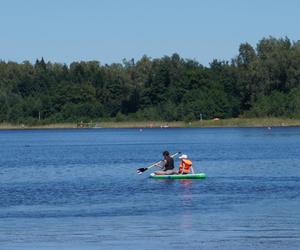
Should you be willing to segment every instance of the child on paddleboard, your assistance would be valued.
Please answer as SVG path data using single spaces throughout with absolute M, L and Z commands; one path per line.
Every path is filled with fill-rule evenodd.
M 181 159 L 181 162 L 180 162 L 178 174 L 190 174 L 190 173 L 194 174 L 194 170 L 192 165 L 192 161 L 190 159 L 189 160 L 187 155 L 184 154 L 180 156 L 179 159 Z

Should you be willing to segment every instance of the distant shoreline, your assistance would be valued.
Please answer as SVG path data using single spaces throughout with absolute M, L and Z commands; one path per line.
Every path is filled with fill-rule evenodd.
M 195 128 L 226 127 L 283 127 L 300 126 L 300 119 L 274 118 L 232 118 L 230 119 L 221 119 L 197 121 L 188 122 L 178 121 L 174 122 L 154 121 L 140 121 L 104 122 L 78 123 L 57 123 L 42 125 L 34 125 L 16 124 L 0 123 L 0 130 L 11 130 L 34 129 L 65 129 L 96 128 Z

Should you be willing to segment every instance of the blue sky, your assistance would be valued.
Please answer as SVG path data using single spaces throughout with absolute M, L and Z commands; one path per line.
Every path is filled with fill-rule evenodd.
M 137 60 L 145 54 L 153 58 L 160 57 L 177 52 L 184 58 L 195 59 L 206 66 L 214 59 L 229 60 L 237 55 L 240 43 L 247 42 L 255 46 L 260 39 L 270 36 L 279 37 L 286 36 L 295 41 L 300 39 L 300 14 L 300 1 L 294 0 L 182 0 L 21 0 L 0 0 L 0 59 L 20 62 L 27 60 L 34 62 L 36 58 L 44 57 L 46 61 L 65 63 L 83 60 L 99 60 L 102 64 L 106 63 L 121 62 L 123 58 L 129 59 L 133 58 Z

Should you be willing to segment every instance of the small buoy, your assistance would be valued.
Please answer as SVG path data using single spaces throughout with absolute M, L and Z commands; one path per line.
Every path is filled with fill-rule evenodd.
M 144 129 L 139 129 L 140 132 L 144 131 L 142 130 Z
M 268 130 L 271 130 L 271 127 L 268 127 Z

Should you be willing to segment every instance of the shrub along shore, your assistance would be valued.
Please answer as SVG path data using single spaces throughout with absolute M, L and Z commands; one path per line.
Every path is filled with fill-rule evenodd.
M 250 121 L 230 118 L 243 117 L 282 117 L 296 119 L 300 119 L 300 41 L 292 41 L 287 38 L 278 38 L 270 37 L 261 39 L 255 47 L 247 43 L 241 43 L 237 55 L 229 61 L 213 60 L 207 67 L 194 60 L 183 58 L 177 53 L 159 58 L 152 58 L 145 55 L 137 61 L 133 59 L 129 60 L 124 59 L 121 63 L 103 64 L 98 61 L 83 61 L 73 62 L 68 65 L 46 61 L 42 58 L 34 63 L 27 61 L 20 63 L 0 60 L 0 123 L 41 125 L 42 124 L 53 124 L 49 127 L 73 127 L 74 124 L 60 125 L 66 122 L 86 121 L 101 121 L 100 126 L 110 126 L 114 127 L 125 126 L 136 127 L 147 126 L 147 123 L 134 121 L 182 121 L 168 124 L 181 127 L 194 126 L 250 126 L 266 124 L 264 119 Z M 201 124 L 188 122 L 199 119 L 207 120 Z M 283 120 L 283 124 L 294 124 L 294 120 Z M 215 117 L 225 119 L 219 122 L 210 122 Z M 115 124 L 110 123 L 102 124 L 103 120 L 121 122 Z M 282 123 L 275 119 L 275 126 Z M 268 119 L 267 124 L 273 126 Z
M 171 122 L 159 121 L 122 121 L 118 122 L 114 121 L 94 122 L 86 123 L 78 122 L 80 123 L 66 123 L 44 124 L 27 125 L 23 124 L 14 124 L 4 123 L 0 124 L 0 129 L 4 130 L 15 129 L 65 129 L 72 128 L 76 129 L 91 128 L 178 128 L 217 127 L 281 127 L 296 126 L 300 126 L 300 119 L 276 118 L 232 118 L 230 119 L 200 120 L 188 122 L 180 121 Z

